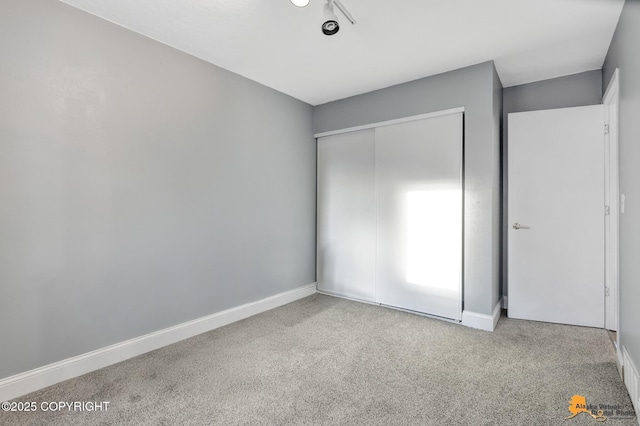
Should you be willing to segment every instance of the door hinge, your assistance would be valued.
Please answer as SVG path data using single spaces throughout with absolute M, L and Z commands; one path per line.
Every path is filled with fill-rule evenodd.
M 606 205 L 605 206 L 605 215 L 610 215 L 610 206 Z
M 607 135 L 608 135 L 610 130 L 609 129 L 609 124 L 605 124 L 604 127 L 604 134 Z
M 609 295 L 609 287 L 605 287 L 605 296 L 608 297 Z

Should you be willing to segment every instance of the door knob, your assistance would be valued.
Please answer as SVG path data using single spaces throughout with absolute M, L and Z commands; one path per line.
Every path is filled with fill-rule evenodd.
M 529 226 L 525 226 L 520 224 L 516 222 L 516 223 L 513 224 L 513 228 L 517 230 L 522 229 L 530 229 L 530 227 Z

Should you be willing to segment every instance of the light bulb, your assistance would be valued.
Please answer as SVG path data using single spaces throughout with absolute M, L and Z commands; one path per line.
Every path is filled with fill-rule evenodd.
M 308 5 L 310 0 L 290 0 L 292 4 L 298 7 L 304 7 Z

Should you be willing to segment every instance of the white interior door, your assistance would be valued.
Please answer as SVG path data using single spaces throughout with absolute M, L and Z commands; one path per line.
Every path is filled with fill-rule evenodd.
M 370 129 L 319 138 L 317 146 L 318 155 L 317 246 L 317 278 L 319 290 L 334 294 L 373 302 L 375 298 L 375 243 L 376 230 L 374 156 L 374 130 Z
M 462 113 L 375 128 L 375 168 L 377 199 L 377 255 L 376 292 L 379 303 L 457 320 L 461 319 L 462 234 L 463 226 L 462 157 Z
M 604 106 L 582 107 L 509 114 L 508 185 L 508 316 L 514 318 L 597 327 L 604 327 Z

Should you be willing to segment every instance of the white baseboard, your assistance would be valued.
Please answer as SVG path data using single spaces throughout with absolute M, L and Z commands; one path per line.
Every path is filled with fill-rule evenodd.
M 494 331 L 500 317 L 502 302 L 502 298 L 495 306 L 491 315 L 482 314 L 466 310 L 463 311 L 461 324 L 469 327 L 487 331 Z
M 106 347 L 44 366 L 0 380 L 0 402 L 7 401 L 54 384 L 88 373 L 145 353 L 229 324 L 289 303 L 316 293 L 316 283 L 313 283 L 254 302 L 246 304 L 180 324 Z
M 632 401 L 633 407 L 637 414 L 640 414 L 640 371 L 637 369 L 625 347 L 622 348 L 623 360 L 624 382 L 629 394 L 630 398 Z M 640 416 L 637 416 L 638 421 L 640 425 Z

